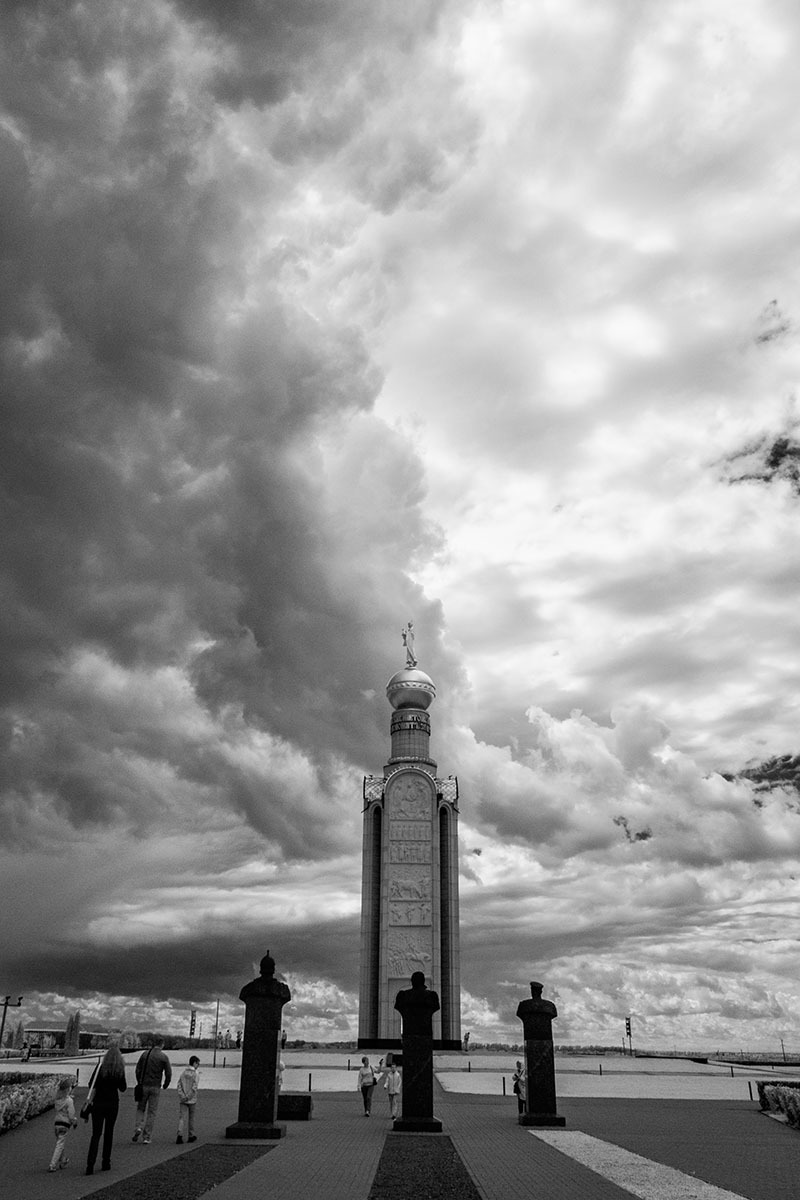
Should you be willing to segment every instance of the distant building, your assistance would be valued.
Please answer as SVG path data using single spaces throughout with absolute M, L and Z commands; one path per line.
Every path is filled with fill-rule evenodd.
M 51 1027 L 28 1027 L 25 1031 L 25 1038 L 32 1056 L 43 1053 L 51 1053 L 55 1051 L 65 1052 L 67 1029 L 55 1029 Z M 79 1051 L 107 1048 L 110 1039 L 113 1035 L 109 1030 L 93 1028 L 80 1029 L 78 1041 Z

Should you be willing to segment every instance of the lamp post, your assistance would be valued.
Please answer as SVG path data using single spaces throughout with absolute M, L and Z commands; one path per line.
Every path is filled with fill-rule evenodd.
M 3 1009 L 2 1018 L 0 1021 L 0 1049 L 2 1049 L 4 1028 L 6 1021 L 7 1009 L 10 1007 L 21 1007 L 23 996 L 19 996 L 16 1003 L 12 1003 L 10 995 L 5 995 L 3 1002 Z
M 216 1068 L 217 1047 L 219 1023 L 219 1014 L 220 1000 L 217 998 L 216 1007 L 216 1014 L 214 1036 L 213 1061 L 212 1066 Z

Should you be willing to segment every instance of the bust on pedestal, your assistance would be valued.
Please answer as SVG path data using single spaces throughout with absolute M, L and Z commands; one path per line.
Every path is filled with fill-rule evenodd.
M 519 1115 L 518 1124 L 528 1126 L 565 1126 L 565 1118 L 557 1114 L 552 1022 L 558 1016 L 555 1004 L 542 998 L 543 984 L 536 982 L 530 982 L 531 998 L 520 1002 L 516 1015 L 522 1020 L 525 1044 L 526 1097 L 525 1112 Z
M 285 1135 L 286 1126 L 276 1124 L 278 1096 L 279 1046 L 283 1006 L 292 998 L 288 986 L 274 978 L 275 962 L 268 953 L 261 961 L 259 977 L 243 987 L 239 995 L 246 1007 L 242 1051 L 238 1121 L 226 1129 L 227 1138 L 277 1139 Z
M 435 1012 L 439 1011 L 440 1003 L 437 993 L 427 988 L 423 971 L 412 973 L 410 989 L 401 990 L 396 996 L 394 1008 L 401 1013 L 402 1023 L 403 1077 L 402 1094 L 402 1116 L 394 1121 L 394 1130 L 412 1132 L 442 1132 L 442 1121 L 433 1116 L 433 1040 L 432 1019 Z

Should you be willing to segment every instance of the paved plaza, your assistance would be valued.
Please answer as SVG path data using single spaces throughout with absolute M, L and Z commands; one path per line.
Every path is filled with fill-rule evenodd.
M 512 1098 L 445 1093 L 437 1085 L 435 1110 L 484 1200 L 629 1200 L 632 1194 L 647 1200 L 716 1200 L 796 1200 L 800 1189 L 800 1133 L 763 1115 L 749 1101 L 566 1099 L 558 1105 L 567 1122 L 565 1130 L 532 1131 L 518 1126 Z M 392 1132 L 387 1110 L 378 1094 L 371 1119 L 363 1116 L 357 1092 L 315 1094 L 312 1121 L 287 1123 L 287 1135 L 260 1158 L 205 1194 L 216 1200 L 247 1200 L 262 1195 L 274 1200 L 367 1200 L 386 1137 L 402 1139 L 407 1135 Z M 236 1115 L 237 1095 L 229 1091 L 203 1091 L 198 1112 L 199 1140 L 193 1148 L 175 1145 L 176 1104 L 171 1093 L 164 1095 L 151 1145 L 132 1144 L 133 1104 L 123 1097 L 111 1172 L 86 1177 L 83 1172 L 89 1133 L 83 1122 L 71 1137 L 69 1168 L 51 1176 L 46 1169 L 52 1147 L 52 1113 L 46 1113 L 0 1138 L 2 1194 L 12 1200 L 80 1200 L 115 1184 L 115 1200 L 123 1200 L 135 1177 L 150 1168 L 224 1140 L 224 1129 Z

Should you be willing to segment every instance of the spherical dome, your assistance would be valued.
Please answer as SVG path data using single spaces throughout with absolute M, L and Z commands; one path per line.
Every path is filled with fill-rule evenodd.
M 428 675 L 417 668 L 405 668 L 393 675 L 386 687 L 387 698 L 394 709 L 414 708 L 426 710 L 435 698 L 435 685 Z

